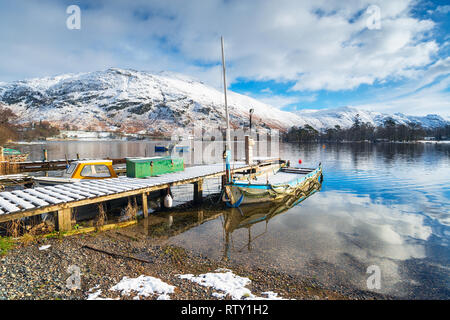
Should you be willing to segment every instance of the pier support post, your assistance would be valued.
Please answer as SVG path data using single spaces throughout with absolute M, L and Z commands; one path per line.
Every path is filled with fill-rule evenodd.
M 70 231 L 72 227 L 71 223 L 71 219 L 72 209 L 70 208 L 64 208 L 57 211 L 57 225 L 58 231 L 62 232 L 66 231 Z
M 253 148 L 254 144 L 255 144 L 253 139 L 251 139 L 251 137 L 247 135 L 246 137 L 245 135 L 245 160 L 247 165 L 249 165 L 253 164 Z
M 148 208 L 147 193 L 143 192 L 145 193 L 142 193 L 142 209 L 144 217 L 144 218 L 148 218 Z
M 203 210 L 199 210 L 198 213 L 198 223 L 202 223 L 204 219 L 204 214 Z
M 203 180 L 200 180 L 194 183 L 194 203 L 198 204 L 202 203 L 203 199 Z
M 166 190 L 165 189 L 161 189 L 160 192 L 160 208 L 163 210 L 165 210 L 164 202 L 164 198 L 166 194 Z

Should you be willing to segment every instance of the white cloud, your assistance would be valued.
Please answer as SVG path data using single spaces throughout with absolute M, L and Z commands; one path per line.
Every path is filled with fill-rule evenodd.
M 422 116 L 432 113 L 436 113 L 450 120 L 450 93 L 448 89 L 450 86 L 450 57 L 438 60 L 426 69 L 411 71 L 410 76 L 413 81 L 407 83 L 396 87 L 379 91 L 373 98 L 373 102 L 358 103 L 354 105 L 357 108 L 376 110 L 389 113 L 400 112 Z
M 354 89 L 363 84 L 371 85 L 394 79 L 416 79 L 423 69 L 436 61 L 439 45 L 431 38 L 435 25 L 431 20 L 413 18 L 409 11 L 415 0 L 293 1 L 238 1 L 204 0 L 150 2 L 142 0 L 126 2 L 116 0 L 88 2 L 81 6 L 82 30 L 67 30 L 65 6 L 56 1 L 47 0 L 38 2 L 17 2 L 0 4 L 0 29 L 7 31 L 0 33 L 0 60 L 1 80 L 5 81 L 70 72 L 101 70 L 111 66 L 151 71 L 169 70 L 189 74 L 216 87 L 221 87 L 220 58 L 220 35 L 225 37 L 228 84 L 238 79 L 293 81 L 292 90 L 305 91 L 325 90 L 330 91 Z M 368 30 L 366 22 L 369 16 L 365 11 L 371 5 L 379 6 L 381 15 L 381 30 Z M 294 98 L 282 96 L 263 97 L 263 101 L 282 107 L 294 102 Z M 443 11 L 447 5 L 436 10 Z
M 291 104 L 299 102 L 297 97 L 293 97 L 278 95 L 272 95 L 270 96 L 256 96 L 255 98 L 260 101 L 262 102 L 280 109 Z
M 403 113 L 424 116 L 428 114 L 438 114 L 450 121 L 450 92 L 443 90 L 450 86 L 450 78 L 445 79 L 437 84 L 419 90 L 406 96 L 404 96 L 381 100 L 380 102 L 355 105 L 353 107 L 357 108 L 380 111 L 388 113 L 402 112 Z

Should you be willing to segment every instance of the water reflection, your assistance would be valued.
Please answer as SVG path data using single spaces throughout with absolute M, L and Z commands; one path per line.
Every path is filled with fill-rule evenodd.
M 321 184 L 311 184 L 311 188 L 304 193 L 294 196 L 287 197 L 280 201 L 270 203 L 250 204 L 236 208 L 231 208 L 224 212 L 223 231 L 224 229 L 224 252 L 223 259 L 228 261 L 231 257 L 231 240 L 232 234 L 235 230 L 243 228 L 247 229 L 248 235 L 248 240 L 246 247 L 248 251 L 252 251 L 252 242 L 266 234 L 268 230 L 269 221 L 276 216 L 286 212 L 293 207 L 297 205 L 318 191 L 320 192 Z M 265 224 L 265 230 L 257 235 L 252 235 L 251 230 L 252 226 L 263 221 Z M 242 252 L 243 248 L 236 251 Z
M 294 164 L 301 158 L 304 166 L 314 166 L 322 161 L 325 179 L 320 192 L 295 206 L 279 209 L 274 205 L 246 209 L 241 212 L 217 209 L 198 209 L 180 212 L 152 214 L 143 227 L 150 236 L 180 245 L 218 260 L 225 258 L 250 266 L 270 268 L 317 279 L 322 282 L 338 287 L 350 286 L 366 290 L 367 266 L 378 265 L 382 271 L 381 292 L 405 298 L 450 298 L 450 169 L 450 144 L 350 144 L 280 144 L 280 156 Z M 65 150 L 72 156 L 78 152 L 82 156 L 104 156 L 117 157 L 142 155 L 158 142 L 125 142 L 115 143 L 84 142 L 80 143 L 53 143 L 48 145 L 49 154 L 63 159 Z M 188 201 L 192 199 L 192 186 L 184 186 L 178 190 L 174 189 L 175 201 Z M 43 146 L 26 146 L 34 149 L 34 157 L 40 158 Z M 205 188 L 217 193 L 219 180 Z M 252 221 L 257 223 L 245 224 Z

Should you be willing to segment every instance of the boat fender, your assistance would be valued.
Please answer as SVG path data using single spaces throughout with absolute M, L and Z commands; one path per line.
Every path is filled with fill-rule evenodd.
M 173 200 L 170 194 L 167 194 L 164 198 L 164 207 L 169 208 L 171 208 L 173 204 Z

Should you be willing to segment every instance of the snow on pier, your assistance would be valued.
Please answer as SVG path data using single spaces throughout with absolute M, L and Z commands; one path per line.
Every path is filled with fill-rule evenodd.
M 204 179 L 216 177 L 225 175 L 224 163 L 186 167 L 184 171 L 166 174 L 159 176 L 144 178 L 132 178 L 124 177 L 96 180 L 84 180 L 74 183 L 5 192 L 0 192 L 0 222 L 8 221 L 49 212 L 58 212 L 58 227 L 65 230 L 70 229 L 71 208 L 136 195 L 142 195 L 144 216 L 148 215 L 147 200 L 147 195 L 153 191 L 165 189 L 171 186 L 194 183 L 194 199 L 202 198 L 202 184 Z M 266 161 L 256 165 L 250 166 L 242 162 L 236 162 L 232 164 L 232 171 L 236 173 L 275 163 L 271 161 Z

